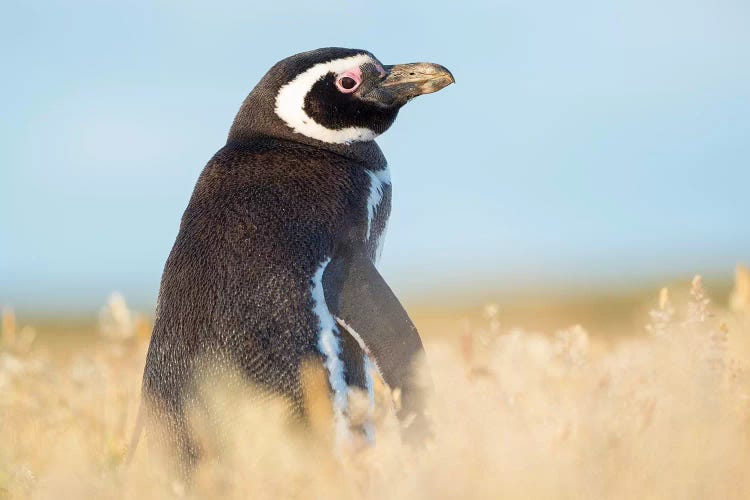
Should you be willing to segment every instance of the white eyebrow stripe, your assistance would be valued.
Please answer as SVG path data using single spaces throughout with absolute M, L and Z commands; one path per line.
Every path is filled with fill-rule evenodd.
M 275 113 L 290 127 L 296 132 L 306 136 L 326 143 L 347 144 L 357 141 L 370 141 L 379 135 L 367 127 L 349 127 L 337 130 L 326 127 L 314 121 L 304 110 L 305 97 L 314 84 L 328 73 L 338 74 L 350 69 L 354 66 L 360 66 L 366 63 L 377 64 L 369 54 L 359 54 L 318 64 L 308 69 L 280 88 L 275 101 Z

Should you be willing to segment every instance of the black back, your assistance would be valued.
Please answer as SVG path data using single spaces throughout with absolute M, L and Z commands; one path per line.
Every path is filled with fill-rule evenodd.
M 374 141 L 344 145 L 324 143 L 295 133 L 274 113 L 273 102 L 279 87 L 316 63 L 365 52 L 357 50 L 333 48 L 299 54 L 276 64 L 245 100 L 230 130 L 227 145 L 218 151 L 203 170 L 181 222 L 179 233 L 162 275 L 155 325 L 144 371 L 143 392 L 150 419 L 165 427 L 161 438 L 168 440 L 183 464 L 193 461 L 198 451 L 188 432 L 184 411 L 187 404 L 202 405 L 192 386 L 193 377 L 211 378 L 238 368 L 242 380 L 285 397 L 295 415 L 304 415 L 299 369 L 304 358 L 317 356 L 318 319 L 312 310 L 311 279 L 321 262 L 343 248 L 365 248 L 368 221 L 367 202 L 370 191 L 369 171 L 386 169 L 385 159 Z M 390 185 L 386 185 L 366 252 L 373 256 L 372 244 L 383 230 L 390 210 Z M 354 368 L 347 371 L 348 383 L 362 386 L 361 352 Z M 395 119 L 397 108 L 388 116 L 382 111 L 378 127 L 384 129 Z M 328 126 L 350 126 L 346 122 Z

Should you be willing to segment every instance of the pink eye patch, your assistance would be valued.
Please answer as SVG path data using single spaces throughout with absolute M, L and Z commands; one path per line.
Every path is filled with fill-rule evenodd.
M 360 67 L 356 67 L 339 74 L 336 80 L 336 86 L 339 91 L 343 93 L 352 93 L 358 88 L 362 81 L 362 73 Z

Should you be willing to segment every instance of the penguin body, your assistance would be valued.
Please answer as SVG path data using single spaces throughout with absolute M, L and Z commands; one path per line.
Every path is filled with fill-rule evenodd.
M 423 398 L 411 373 L 413 361 L 424 349 L 412 322 L 375 268 L 390 211 L 391 187 L 387 162 L 373 139 L 391 125 L 400 107 L 412 97 L 438 89 L 454 81 L 446 69 L 435 65 L 422 65 L 433 75 L 421 83 L 400 66 L 384 67 L 368 51 L 332 48 L 298 54 L 275 65 L 246 99 L 231 128 L 227 144 L 214 155 L 201 174 L 184 215 L 162 277 L 154 329 L 144 371 L 143 386 L 147 433 L 158 425 L 181 464 L 191 464 L 200 454 L 186 422 L 186 406 L 201 403 L 192 383 L 198 369 L 207 379 L 231 367 L 237 369 L 243 380 L 289 401 L 291 413 L 305 418 L 300 368 L 305 359 L 318 359 L 325 368 L 330 388 L 337 439 L 345 439 L 350 431 L 347 419 L 348 387 L 372 388 L 366 367 L 370 362 L 389 385 L 402 389 L 405 413 L 420 414 Z

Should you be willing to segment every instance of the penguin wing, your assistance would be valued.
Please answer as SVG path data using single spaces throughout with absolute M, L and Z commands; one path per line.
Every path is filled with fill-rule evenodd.
M 328 308 L 338 321 L 357 341 L 374 363 L 384 381 L 393 389 L 401 390 L 401 406 L 397 414 L 401 420 L 414 418 L 412 427 L 416 432 L 407 433 L 421 436 L 424 432 L 424 418 L 425 388 L 416 375 L 416 370 L 419 359 L 424 356 L 424 349 L 420 336 L 408 315 L 372 262 L 364 253 L 354 251 L 335 256 L 327 266 L 323 279 L 324 292 Z

